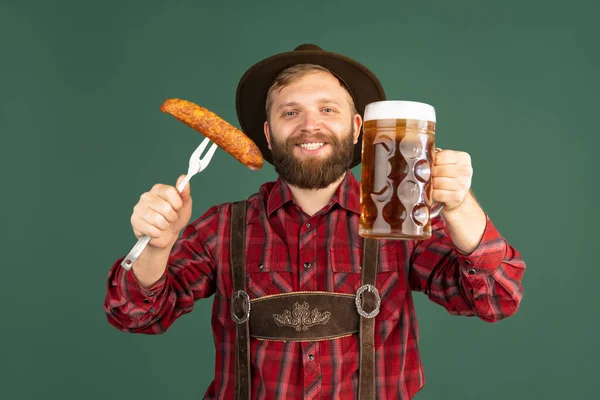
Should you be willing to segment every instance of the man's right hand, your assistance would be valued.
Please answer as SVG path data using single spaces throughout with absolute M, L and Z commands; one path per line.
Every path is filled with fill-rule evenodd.
M 138 203 L 134 206 L 133 213 L 131 217 L 131 224 L 135 235 L 138 239 L 145 235 L 150 236 L 149 246 L 157 249 L 170 249 L 174 244 L 178 238 L 180 232 L 188 223 L 191 217 L 192 207 L 192 199 L 190 193 L 190 184 L 186 185 L 184 191 L 180 194 L 176 188 L 183 179 L 185 175 L 181 175 L 177 181 L 176 187 L 162 184 L 157 184 L 148 192 L 142 194 Z

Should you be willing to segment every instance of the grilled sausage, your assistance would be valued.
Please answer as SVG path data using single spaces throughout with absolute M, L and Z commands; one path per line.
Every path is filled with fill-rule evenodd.
M 255 170 L 261 169 L 263 163 L 262 153 L 253 141 L 241 131 L 234 127 L 214 113 L 209 110 L 189 101 L 185 100 L 172 98 L 165 101 L 161 107 L 161 111 L 168 113 L 195 130 L 198 131 L 249 168 Z

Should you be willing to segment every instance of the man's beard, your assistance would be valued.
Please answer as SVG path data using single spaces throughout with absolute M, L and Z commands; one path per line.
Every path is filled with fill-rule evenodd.
M 321 133 L 310 134 L 306 133 L 290 138 L 283 142 L 278 142 L 275 132 L 271 134 L 271 143 L 273 162 L 276 171 L 283 180 L 289 184 L 304 189 L 320 189 L 325 188 L 340 178 L 350 166 L 354 155 L 354 145 L 353 140 L 354 128 L 351 132 L 342 139 Z M 329 156 L 325 158 L 317 156 L 300 159 L 294 155 L 295 144 L 308 141 L 313 142 L 324 142 L 331 147 Z

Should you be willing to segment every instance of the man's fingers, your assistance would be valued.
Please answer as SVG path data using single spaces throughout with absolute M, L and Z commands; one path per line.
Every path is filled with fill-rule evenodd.
M 163 231 L 169 228 L 170 224 L 162 215 L 154 211 L 141 215 L 141 220 Z
M 466 176 L 472 176 L 473 171 L 471 165 L 438 165 L 436 164 L 433 169 L 432 173 L 432 177 L 443 177 L 454 178 Z
M 177 212 L 173 208 L 170 203 L 162 199 L 153 203 L 149 204 L 149 208 L 154 211 L 163 216 L 168 222 L 172 222 L 176 221 L 178 217 Z
M 450 150 L 442 150 L 435 153 L 435 165 L 440 165 L 463 164 L 471 164 L 471 158 L 469 154 L 465 152 L 456 151 Z
M 154 238 L 162 236 L 162 231 L 152 224 L 147 222 L 141 218 L 132 218 L 132 225 L 135 226 L 134 233 L 138 238 L 145 235 Z
M 433 189 L 433 200 L 437 202 L 448 204 L 452 204 L 459 203 L 463 200 L 461 192 L 455 190 Z
M 447 190 L 452 191 L 460 189 L 460 183 L 457 179 L 453 178 L 443 177 L 432 177 L 432 182 L 434 190 Z
M 440 165 L 455 164 L 458 162 L 458 158 L 455 151 L 449 150 L 440 150 L 442 151 L 435 152 L 434 159 L 435 157 L 435 165 Z
M 433 178 L 438 177 L 456 178 L 460 176 L 460 171 L 454 166 L 443 165 L 439 166 L 437 165 L 433 167 L 432 176 Z
M 160 184 L 155 184 L 151 191 L 159 197 L 167 201 L 176 211 L 180 209 L 182 205 L 182 200 L 180 195 L 176 188 L 172 186 L 168 185 Z

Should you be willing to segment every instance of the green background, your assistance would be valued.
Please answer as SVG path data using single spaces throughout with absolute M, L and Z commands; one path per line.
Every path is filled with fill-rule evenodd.
M 158 109 L 167 97 L 180 97 L 204 105 L 237 126 L 235 91 L 239 79 L 248 67 L 265 57 L 311 42 L 362 61 L 378 75 L 390 99 L 418 100 L 435 105 L 437 112 L 437 146 L 470 152 L 474 167 L 473 189 L 487 214 L 527 262 L 524 297 L 519 313 L 496 324 L 451 315 L 419 294 L 415 294 L 427 383 L 416 399 L 584 399 L 597 395 L 599 358 L 596 255 L 598 218 L 592 205 L 598 202 L 597 130 L 599 71 L 597 3 L 582 0 L 560 1 L 295 1 L 84 1 L 0 0 L 0 264 L 0 399 L 151 399 L 200 398 L 213 378 L 214 351 L 210 325 L 211 299 L 197 302 L 195 311 L 182 318 L 163 336 L 123 334 L 108 324 L 102 307 L 107 273 L 112 263 L 136 243 L 128 220 L 139 196 L 157 182 L 172 184 L 187 168 L 187 159 L 202 137 Z M 220 150 L 207 170 L 191 180 L 195 220 L 213 204 L 245 198 L 276 174 L 270 165 L 255 173 Z

